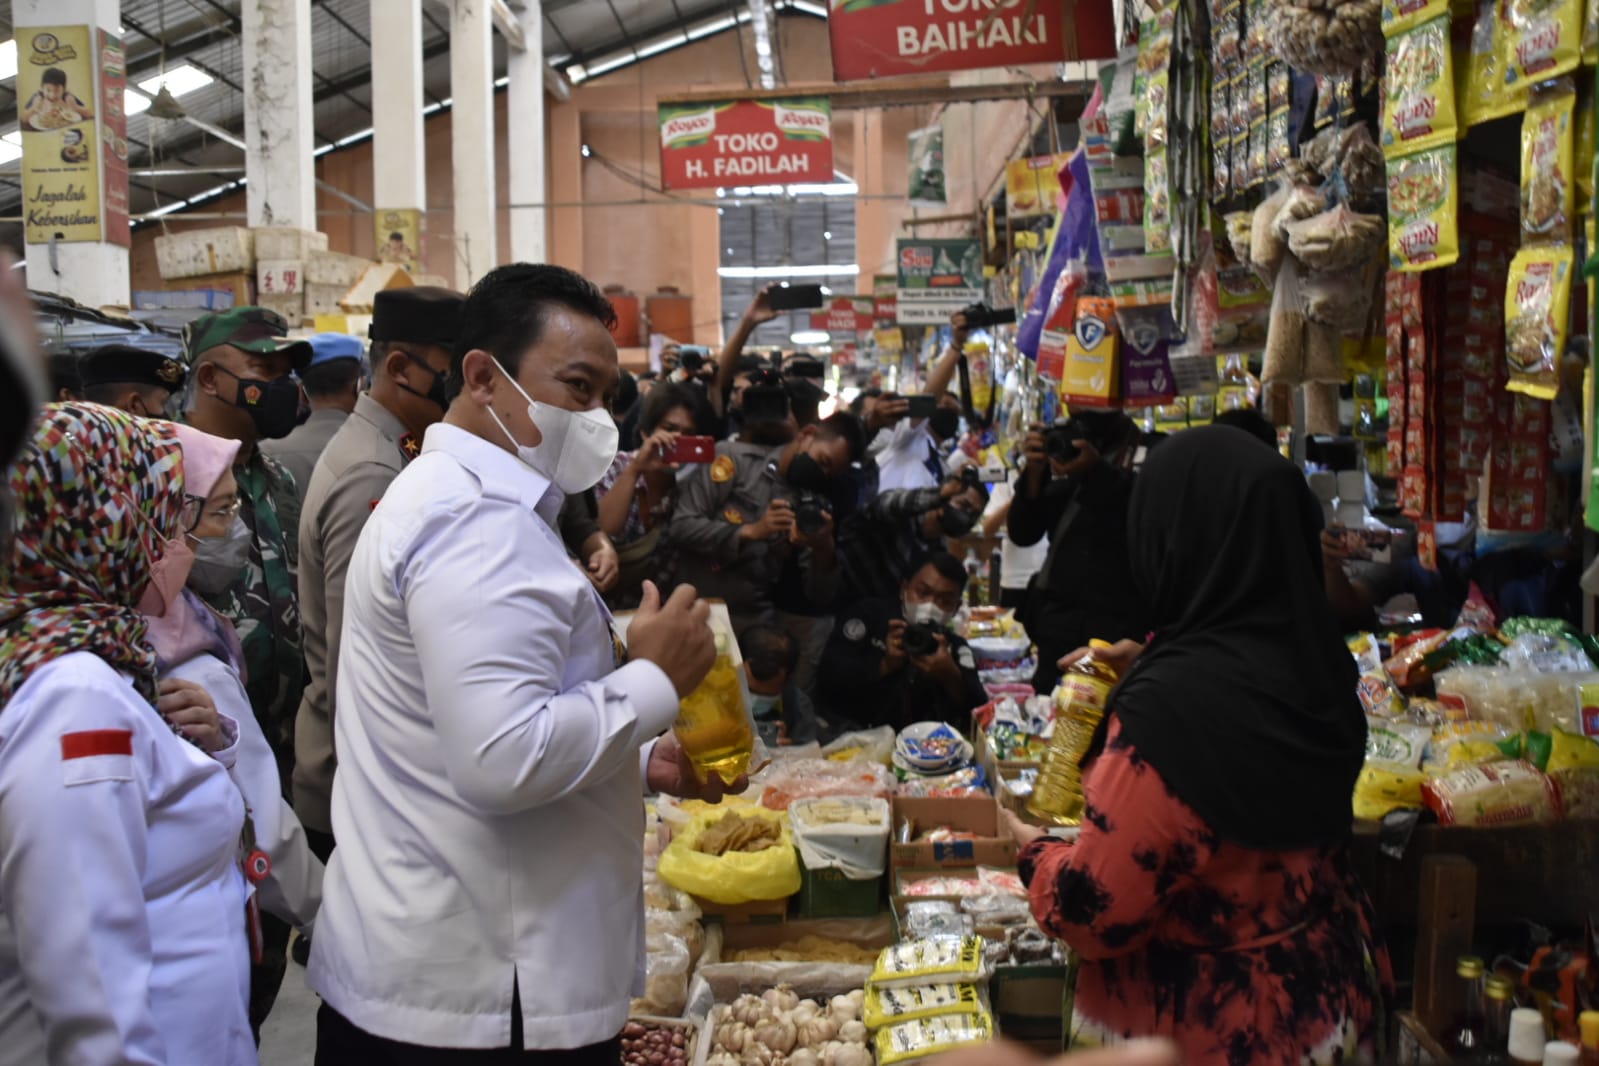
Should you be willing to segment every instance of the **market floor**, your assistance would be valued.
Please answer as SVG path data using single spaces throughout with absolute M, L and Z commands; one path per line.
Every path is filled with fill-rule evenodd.
M 321 1001 L 305 983 L 306 968 L 290 962 L 277 1000 L 263 1027 L 260 1055 L 261 1066 L 312 1066 L 315 1050 L 316 1016 Z

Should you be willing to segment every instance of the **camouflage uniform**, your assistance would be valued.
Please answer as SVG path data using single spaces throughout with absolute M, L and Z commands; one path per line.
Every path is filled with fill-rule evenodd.
M 246 688 L 253 710 L 278 761 L 284 792 L 287 797 L 293 764 L 294 723 L 305 682 L 303 641 L 297 594 L 298 535 L 301 501 L 291 475 L 283 466 L 257 449 L 250 459 L 233 466 L 241 504 L 241 517 L 253 534 L 248 563 L 239 582 L 207 602 L 235 626 L 242 645 L 246 668 Z

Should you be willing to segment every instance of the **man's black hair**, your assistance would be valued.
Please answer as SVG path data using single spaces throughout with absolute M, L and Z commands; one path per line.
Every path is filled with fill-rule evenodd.
M 954 475 L 945 479 L 946 483 L 954 481 L 961 484 L 961 489 L 955 496 L 963 495 L 972 489 L 976 489 L 986 505 L 990 495 L 987 486 L 980 478 L 969 479 L 963 475 L 965 469 L 976 469 L 972 467 L 965 467 L 962 473 Z
M 298 374 L 308 397 L 315 399 L 334 397 L 348 393 L 354 384 L 364 378 L 365 368 L 360 360 L 349 358 L 340 358 L 309 366 Z
M 639 392 L 636 378 L 628 371 L 624 369 L 620 371 L 617 390 L 612 402 L 611 410 L 614 416 L 620 418 L 628 414 L 639 401 Z
M 66 390 L 70 396 L 78 396 L 82 394 L 82 387 L 79 366 L 81 355 L 76 351 L 53 352 L 49 356 L 49 373 L 51 384 L 51 393 L 50 400 L 54 402 L 60 398 L 62 390 Z
M 593 283 L 567 268 L 545 264 L 514 263 L 495 268 L 478 281 L 469 292 L 461 314 L 461 329 L 451 357 L 450 394 L 458 393 L 464 383 L 462 366 L 465 354 L 473 350 L 483 350 L 493 355 L 508 375 L 518 376 L 522 355 L 540 340 L 551 305 L 558 305 L 576 313 L 590 316 L 610 330 L 618 322 L 612 304 Z
M 656 386 L 643 401 L 640 414 L 639 430 L 642 436 L 648 436 L 658 428 L 661 421 L 670 411 L 679 408 L 688 409 L 694 428 L 693 433 L 704 435 L 704 429 L 709 423 L 709 414 L 703 391 L 682 383 L 670 382 Z
M 64 87 L 68 84 L 67 74 L 61 69 L 52 67 L 44 71 L 41 80 L 41 85 L 55 84 Z
M 817 436 L 824 439 L 842 439 L 846 441 L 851 462 L 857 462 L 862 459 L 867 444 L 864 426 L 860 418 L 846 411 L 840 411 L 817 423 Z
M 1213 420 L 1214 424 L 1230 426 L 1249 434 L 1276 451 L 1278 447 L 1278 436 L 1276 427 L 1256 408 L 1239 408 L 1218 413 Z
M 799 428 L 815 424 L 819 421 L 819 407 L 826 394 L 822 388 L 809 379 L 801 378 L 785 378 L 784 387 L 789 397 L 791 411 Z
M 753 676 L 760 681 L 769 681 L 780 672 L 786 672 L 791 675 L 798 665 L 799 651 L 797 643 L 791 635 L 781 628 L 769 624 L 761 623 L 747 628 L 740 637 L 740 650 Z
M 933 551 L 924 554 L 911 572 L 911 577 L 922 569 L 930 566 L 941 576 L 957 585 L 959 589 L 964 590 L 968 575 L 961 561 L 952 554 L 944 551 Z
M 157 386 L 136 382 L 101 382 L 82 387 L 82 397 L 87 402 L 109 406 L 115 406 L 130 389 L 136 391 L 152 411 L 158 413 L 163 404 L 158 401 L 162 391 L 170 392 Z

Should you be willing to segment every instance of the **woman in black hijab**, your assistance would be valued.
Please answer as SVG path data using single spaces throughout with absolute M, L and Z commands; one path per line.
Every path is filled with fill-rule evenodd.
M 1365 722 L 1356 694 L 1357 672 L 1325 599 L 1320 568 L 1320 509 L 1298 469 L 1237 428 L 1210 427 L 1177 434 L 1151 455 L 1135 486 L 1129 510 L 1128 544 L 1133 580 L 1150 611 L 1155 634 L 1110 698 L 1104 723 L 1084 764 L 1085 817 L 1075 844 L 1049 838 L 1013 819 L 1034 915 L 1045 930 L 1070 944 L 1082 959 L 1074 1005 L 1073 1040 L 1086 1045 L 1165 1035 L 1179 1043 L 1187 1066 L 1346 1062 L 1375 1057 L 1390 968 L 1372 930 L 1370 907 L 1347 862 L 1351 794 L 1364 752 Z

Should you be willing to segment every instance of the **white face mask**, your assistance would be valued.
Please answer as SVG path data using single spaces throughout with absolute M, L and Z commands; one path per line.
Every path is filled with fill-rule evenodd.
M 951 615 L 932 602 L 915 602 L 906 597 L 901 600 L 904 620 L 910 624 L 929 624 L 942 629 L 947 623 Z
M 540 432 L 542 441 L 536 446 L 527 446 L 518 442 L 491 407 L 487 412 L 514 446 L 521 461 L 569 495 L 585 491 L 598 483 L 614 461 L 618 446 L 619 432 L 609 413 L 602 408 L 578 412 L 534 401 L 495 359 L 495 366 L 528 402 L 528 415 Z

